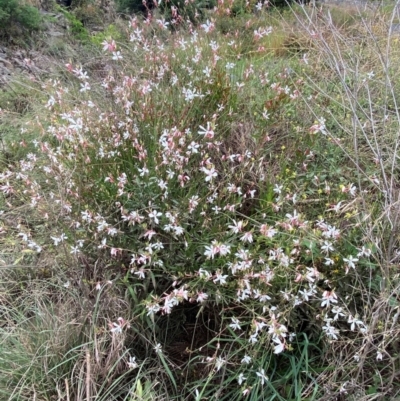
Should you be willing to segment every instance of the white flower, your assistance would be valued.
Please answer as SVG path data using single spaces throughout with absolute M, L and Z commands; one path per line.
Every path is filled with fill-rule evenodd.
M 177 235 L 178 236 L 183 234 L 184 232 L 184 231 L 183 227 L 179 226 L 173 226 L 173 228 L 175 235 Z
M 257 337 L 258 333 L 257 332 L 253 334 L 252 334 L 249 339 L 249 341 L 252 345 L 253 344 L 257 343 L 258 339 Z
M 167 182 L 163 181 L 165 180 L 160 179 L 159 181 L 158 179 L 158 185 L 161 190 L 165 190 L 168 189 L 168 185 Z
M 275 184 L 273 191 L 275 193 L 279 195 L 283 192 L 282 191 L 283 185 L 281 185 Z
M 80 252 L 79 247 L 77 246 L 73 247 L 73 246 L 70 247 L 71 249 L 70 253 L 75 255 Z
M 299 295 L 300 293 L 303 299 L 303 300 L 308 302 L 310 297 L 312 297 L 316 292 L 315 287 L 310 285 L 310 287 L 309 289 L 299 290 Z
M 166 22 L 164 18 L 160 19 L 155 20 L 162 29 L 167 29 L 169 24 L 169 22 Z M 161 4 L 161 0 L 159 2 L 159 4 Z
M 339 393 L 345 394 L 349 394 L 348 393 L 346 389 L 347 384 L 348 386 L 348 382 L 344 382 L 341 386 L 339 390 Z
M 115 60 L 121 60 L 123 58 L 120 52 L 121 51 L 115 51 L 117 52 L 113 52 L 113 54 L 112 59 Z
M 220 244 L 219 249 L 219 251 L 220 255 L 224 256 L 228 254 L 230 254 L 230 246 L 229 246 L 225 244 Z
M 251 231 L 245 233 L 244 234 L 240 239 L 242 242 L 246 242 L 251 243 L 253 242 L 253 236 Z
M 207 258 L 208 259 L 213 259 L 216 253 L 214 248 L 212 247 L 214 246 L 205 246 L 205 250 L 204 254 Z
M 202 268 L 200 268 L 198 272 L 200 278 L 205 279 L 209 279 L 211 276 L 211 274 L 206 270 Z
M 129 356 L 129 361 L 127 363 L 129 369 L 135 369 L 139 366 L 136 361 L 136 357 Z
M 216 368 L 218 372 L 226 362 L 223 358 L 219 357 L 217 357 L 216 362 Z
M 259 299 L 260 302 L 266 302 L 272 299 L 271 298 L 271 297 L 265 294 L 263 294 L 257 289 L 253 289 L 253 298 L 255 299 Z
M 340 307 L 334 306 L 331 311 L 335 315 L 333 319 L 333 320 L 337 320 L 342 316 L 346 316 L 342 313 L 343 311 L 344 310 Z
M 321 303 L 321 307 L 325 307 L 323 306 L 329 307 L 331 303 L 337 303 L 337 295 L 333 292 L 335 291 L 324 291 L 323 295 L 322 296 L 323 302 Z
M 157 304 L 149 304 L 151 305 L 147 305 L 146 307 L 148 311 L 147 316 L 153 315 L 154 314 L 160 311 L 161 307 Z
M 218 206 L 215 206 L 211 209 L 216 213 L 214 214 L 219 214 L 219 211 L 222 209 Z
M 261 331 L 266 327 L 268 326 L 265 322 L 261 321 L 254 321 L 255 328 L 256 332 L 257 333 Z
M 118 323 L 113 322 L 111 325 L 111 330 L 110 328 L 111 333 L 115 333 L 118 334 L 122 333 L 122 325 Z
M 222 285 L 226 284 L 226 277 L 227 279 L 228 275 L 223 275 L 219 273 L 216 273 L 216 278 L 212 281 L 217 284 L 219 282 L 220 285 Z
M 138 174 L 142 177 L 149 174 L 149 170 L 145 167 L 141 168 L 138 168 L 139 173 L 141 174 Z
M 193 141 L 192 141 L 188 147 L 188 150 L 191 154 L 198 153 L 198 148 L 199 150 L 200 145 Z
M 269 380 L 267 376 L 265 374 L 265 370 L 263 369 L 259 370 L 261 371 L 256 372 L 256 375 L 260 378 L 261 384 L 262 385 Z
M 324 241 L 322 246 L 321 244 L 321 250 L 327 254 L 330 252 L 334 251 L 334 248 L 331 242 L 327 241 Z
M 138 278 L 143 279 L 145 279 L 145 270 L 142 268 L 138 269 L 140 270 L 134 272 L 134 274 L 138 276 Z
M 276 235 L 277 231 L 276 229 L 272 228 L 265 224 L 262 224 L 260 228 L 260 233 L 265 236 L 269 238 L 271 238 Z
M 218 175 L 214 167 L 212 167 L 209 169 L 205 167 L 203 167 L 202 170 L 206 175 L 205 181 L 208 182 L 213 180 Z
M 156 250 L 160 250 L 165 248 L 164 247 L 162 243 L 158 241 L 156 242 L 151 244 L 151 248 Z
M 152 219 L 156 223 L 154 224 L 159 224 L 159 220 L 158 217 L 162 216 L 162 213 L 160 212 L 155 211 L 157 210 L 152 210 L 149 214 L 148 212 L 148 217 Z
M 22 240 L 26 242 L 28 241 L 28 234 L 24 233 L 19 233 L 18 236 L 22 237 Z
M 205 249 L 204 255 L 209 259 L 213 259 L 215 255 L 219 254 L 223 256 L 229 254 L 230 252 L 230 246 L 221 243 L 215 240 L 213 240 L 211 246 L 205 246 L 206 250 Z
M 233 220 L 233 225 L 229 225 L 228 227 L 232 232 L 232 233 L 236 234 L 242 231 L 242 228 L 247 224 L 243 221 L 237 221 Z
M 325 119 L 321 117 L 318 120 L 311 128 L 310 126 L 310 132 L 312 133 L 316 133 L 320 132 L 325 135 L 326 135 L 327 131 L 326 133 Z
M 338 338 L 339 330 L 332 326 L 331 326 L 330 322 L 333 320 L 327 318 L 326 320 L 325 318 L 326 325 L 321 328 L 325 331 L 325 333 L 328 338 L 337 340 Z
M 209 78 L 211 75 L 211 69 L 207 66 L 202 72 Z
M 348 192 L 349 192 L 352 197 L 355 197 L 357 189 L 353 184 L 349 184 Z
M 354 259 L 352 255 L 350 255 L 346 258 L 343 258 L 343 261 L 346 262 L 348 267 L 351 268 L 355 268 L 356 266 L 355 267 L 355 262 L 358 262 L 359 259 L 355 258 Z
M 363 248 L 358 248 L 359 251 L 357 255 L 359 257 L 364 257 L 362 256 L 369 257 L 370 257 L 372 253 L 372 251 L 364 246 L 361 247 Z
M 235 318 L 231 318 L 232 322 L 229 326 L 230 327 L 234 330 L 241 330 L 241 328 L 239 320 Z
M 91 88 L 88 82 L 84 82 L 86 83 L 80 83 L 81 88 L 80 91 L 81 92 L 85 92 L 90 90 Z
M 202 302 L 203 302 L 208 299 L 208 295 L 205 293 L 201 292 L 197 294 L 197 296 L 196 301 L 201 303 Z
M 66 239 L 68 238 L 64 233 L 59 237 L 51 237 L 52 240 L 53 238 L 54 244 L 55 246 L 59 246 L 57 245 L 62 242 Z
M 214 136 L 215 134 L 210 122 L 207 122 L 207 127 L 200 126 L 200 130 L 198 132 L 199 135 L 204 135 L 205 138 L 210 139 L 214 138 Z
M 251 256 L 248 250 L 242 249 L 238 249 L 237 253 L 235 253 L 235 256 L 240 259 L 246 261 L 250 259 L 251 257 Z
M 289 213 L 288 212 L 285 216 L 289 221 L 290 224 L 295 224 L 297 223 L 300 216 L 298 215 L 296 210 L 294 210 L 293 215 Z
M 202 24 L 201 27 L 206 33 L 207 33 L 211 32 L 214 28 L 214 24 L 208 20 L 207 19 L 206 23 Z
M 274 337 L 273 340 L 274 343 L 275 341 L 274 349 L 274 353 L 277 354 L 278 354 L 284 351 L 285 350 L 285 346 L 284 342 L 281 341 L 278 337 Z
M 161 354 L 162 352 L 162 347 L 160 343 L 158 343 L 154 348 L 154 350 L 157 354 Z
M 251 357 L 246 354 L 242 359 L 241 362 L 243 364 L 249 364 L 251 361 Z
M 245 374 L 241 373 L 240 373 L 237 379 L 239 385 L 240 385 L 245 381 L 248 379 L 243 375 Z
M 332 207 L 328 210 L 332 210 L 336 212 L 334 213 L 339 213 L 342 207 L 342 205 L 343 201 L 340 201 L 340 202 L 334 205 L 332 205 Z
M 364 323 L 359 319 L 357 315 L 354 317 L 351 315 L 350 314 L 348 318 L 348 322 L 350 325 L 351 331 L 354 331 L 356 327 L 362 331 L 363 333 L 367 329 Z

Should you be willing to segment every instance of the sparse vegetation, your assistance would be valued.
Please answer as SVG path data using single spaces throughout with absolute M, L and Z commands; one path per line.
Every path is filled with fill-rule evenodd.
M 396 67 L 400 56 L 397 36 L 387 34 L 397 14 L 386 9 L 367 10 L 347 9 L 349 19 L 343 20 L 344 11 L 327 5 L 317 9 L 295 5 L 286 12 L 255 4 L 258 13 L 244 12 L 231 17 L 233 3 L 221 3 L 196 27 L 186 20 L 174 31 L 164 18 L 132 17 L 124 33 L 111 24 L 106 32 L 90 36 L 91 43 L 102 47 L 103 55 L 82 66 L 79 57 L 65 62 L 64 72 L 4 87 L 0 96 L 3 129 L 0 165 L 0 315 L 0 390 L 2 399 L 11 400 L 332 400 L 389 400 L 400 396 L 398 339 L 399 334 L 398 211 L 399 82 Z

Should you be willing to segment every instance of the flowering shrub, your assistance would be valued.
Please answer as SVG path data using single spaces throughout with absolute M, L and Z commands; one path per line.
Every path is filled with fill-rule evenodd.
M 66 270 L 81 266 L 93 281 L 86 284 L 101 294 L 113 274 L 115 285 L 127 287 L 135 317 L 121 316 L 107 323 L 111 338 L 132 331 L 154 330 L 152 356 L 159 358 L 176 389 L 175 363 L 167 348 L 173 343 L 161 323 L 178 311 L 193 310 L 198 329 L 206 333 L 196 342 L 188 343 L 185 352 L 187 365 L 202 366 L 206 385 L 192 371 L 186 384 L 197 400 L 211 393 L 212 380 L 223 380 L 226 395 L 233 377 L 243 395 L 277 394 L 277 387 L 289 398 L 293 389 L 282 389 L 285 369 L 295 360 L 302 367 L 307 347 L 326 347 L 350 339 L 361 344 L 370 334 L 370 322 L 366 319 L 364 294 L 354 288 L 381 278 L 377 265 L 377 245 L 363 233 L 357 213 L 366 190 L 351 165 L 343 164 L 341 145 L 325 118 L 303 118 L 302 101 L 314 99 L 299 72 L 311 78 L 313 72 L 305 55 L 290 69 L 281 64 L 274 68 L 257 60 L 243 58 L 235 36 L 222 40 L 214 31 L 214 21 L 208 20 L 189 35 L 168 33 L 165 20 L 144 23 L 131 19 L 128 43 L 117 43 L 110 38 L 102 42 L 109 69 L 100 83 L 78 64 L 66 64 L 74 91 L 53 79 L 43 85 L 49 96 L 46 106 L 52 113 L 48 121 L 40 121 L 41 136 L 29 144 L 35 149 L 17 164 L 8 166 L 0 175 L 0 185 L 6 209 L 27 202 L 45 229 L 40 232 L 22 223 L 10 228 L 22 246 L 39 256 L 44 252 L 59 253 Z M 254 29 L 253 40 L 262 56 L 264 40 L 273 33 L 272 27 Z M 141 356 L 131 354 L 126 367 L 136 370 Z M 308 386 L 314 377 L 306 376 L 303 384 Z M 181 319 L 190 319 L 185 311 Z

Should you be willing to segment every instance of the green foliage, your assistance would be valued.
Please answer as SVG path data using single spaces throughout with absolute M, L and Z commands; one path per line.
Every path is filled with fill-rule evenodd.
M 71 33 L 72 37 L 76 38 L 78 40 L 83 42 L 87 42 L 90 40 L 90 36 L 88 31 L 84 26 L 82 22 L 76 17 L 74 13 L 69 11 L 62 7 L 57 7 L 58 11 L 62 13 L 67 20 L 69 24 L 69 29 Z
M 41 17 L 37 8 L 23 3 L 22 0 L 0 0 L 0 36 L 6 37 L 10 37 L 14 35 L 19 35 L 23 36 L 28 34 L 30 32 L 39 30 L 41 21 Z
M 106 40 L 110 38 L 114 38 L 113 39 L 118 41 L 123 38 L 122 34 L 116 25 L 112 24 L 110 24 L 104 28 L 105 29 L 100 32 L 96 33 L 90 37 L 91 41 L 95 46 L 102 47 L 102 43 Z

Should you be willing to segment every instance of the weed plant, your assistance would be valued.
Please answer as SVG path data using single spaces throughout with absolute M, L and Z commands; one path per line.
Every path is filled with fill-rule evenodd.
M 0 178 L 2 221 L 1 312 L 5 322 L 0 329 L 0 369 L 5 372 L 0 381 L 5 399 L 112 400 L 327 400 L 394 399 L 399 395 L 398 376 L 398 188 L 397 153 L 400 118 L 397 108 L 398 80 L 395 67 L 399 55 L 396 36 L 386 37 L 390 24 L 386 14 L 357 14 L 351 27 L 335 24 L 330 9 L 294 8 L 290 21 L 279 20 L 261 5 L 260 14 L 246 17 L 242 33 L 229 27 L 219 31 L 220 19 L 229 14 L 230 4 L 223 4 L 200 26 L 171 31 L 165 20 L 132 18 L 124 38 L 103 40 L 105 74 L 93 74 L 74 61 L 65 65 L 69 80 L 54 78 L 43 82 L 41 89 L 47 96 L 33 139 L 26 140 L 26 153 L 19 151 L 26 130 L 4 144 L 8 152 L 19 152 L 19 159 L 3 160 Z

